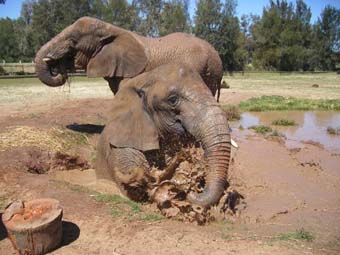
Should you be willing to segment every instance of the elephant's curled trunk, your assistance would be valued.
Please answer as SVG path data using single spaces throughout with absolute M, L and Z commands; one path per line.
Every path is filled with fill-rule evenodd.
M 204 152 L 205 159 L 207 160 L 208 168 L 206 178 L 206 182 L 204 190 L 202 193 L 189 193 L 188 199 L 193 203 L 206 208 L 217 203 L 221 197 L 226 187 L 228 170 L 229 166 L 231 145 L 230 140 L 230 134 L 229 129 L 225 115 L 221 109 L 217 106 L 209 108 L 203 115 L 202 121 L 196 129 L 197 134 L 196 137 L 200 139 Z
M 51 66 L 47 64 L 48 60 L 48 52 L 50 52 L 52 47 L 53 47 L 53 43 L 56 39 L 55 37 L 54 40 L 44 45 L 37 53 L 35 59 L 35 70 L 38 77 L 43 83 L 49 86 L 54 87 L 61 86 L 66 83 L 67 78 L 67 74 L 66 70 L 61 71 L 60 69 L 57 74 L 53 74 L 52 71 Z

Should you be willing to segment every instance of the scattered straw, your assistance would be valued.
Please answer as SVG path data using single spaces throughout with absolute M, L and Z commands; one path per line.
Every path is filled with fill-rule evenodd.
M 5 132 L 0 133 L 0 151 L 3 151 L 7 149 L 12 147 L 37 146 L 43 149 L 54 151 L 58 151 L 62 150 L 63 146 L 63 142 L 58 136 L 57 138 L 52 135 L 47 131 L 31 127 L 25 126 L 13 126 L 8 128 Z

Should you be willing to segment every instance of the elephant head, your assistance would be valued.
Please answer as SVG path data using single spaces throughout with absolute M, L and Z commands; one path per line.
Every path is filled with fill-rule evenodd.
M 128 78 L 133 77 L 142 72 L 145 67 L 147 59 L 144 48 L 135 35 L 130 32 L 93 18 L 83 17 L 68 27 L 47 43 L 37 52 L 35 60 L 36 68 L 36 72 L 40 80 L 48 86 L 60 86 L 64 84 L 67 78 L 67 71 L 77 69 L 86 69 L 88 77 L 111 77 L 115 76 L 119 77 Z
M 169 64 L 157 68 L 149 72 L 141 74 L 136 77 L 125 82 L 123 88 L 118 91 L 113 103 L 113 113 L 111 122 L 107 124 L 102 135 L 107 136 L 106 141 L 114 148 L 132 148 L 144 153 L 151 150 L 156 150 L 160 148 L 159 141 L 170 134 L 176 134 L 176 136 L 183 136 L 188 133 L 201 143 L 208 165 L 205 189 L 202 193 L 189 193 L 188 200 L 197 205 L 208 207 L 218 202 L 226 186 L 230 155 L 230 136 L 227 121 L 224 113 L 197 72 L 183 66 Z M 128 162 L 137 162 L 129 156 Z

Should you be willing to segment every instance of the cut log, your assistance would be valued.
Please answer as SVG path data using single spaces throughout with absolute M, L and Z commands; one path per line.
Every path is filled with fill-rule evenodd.
M 38 199 L 27 202 L 16 201 L 7 206 L 2 216 L 2 220 L 7 230 L 8 236 L 12 243 L 14 248 L 17 250 L 20 255 L 39 255 L 44 254 L 57 248 L 62 243 L 62 209 L 58 201 L 54 199 Z

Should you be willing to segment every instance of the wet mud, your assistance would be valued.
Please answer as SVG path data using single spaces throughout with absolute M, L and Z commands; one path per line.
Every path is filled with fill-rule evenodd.
M 109 101 L 87 100 L 66 103 L 52 111 L 46 111 L 34 120 L 31 114 L 12 116 L 8 116 L 0 122 L 0 127 L 25 126 L 47 130 L 53 127 L 65 127 L 72 124 L 85 129 L 88 143 L 75 145 L 74 154 L 59 154 L 55 151 L 48 152 L 38 147 L 31 146 L 8 148 L 0 151 L 0 212 L 10 202 L 18 199 L 27 200 L 44 197 L 50 197 L 59 200 L 64 212 L 64 219 L 69 224 L 63 231 L 63 246 L 50 254 L 152 254 L 305 254 L 338 254 L 340 250 L 340 199 L 340 154 L 335 145 L 307 137 L 302 140 L 296 138 L 290 145 L 288 136 L 283 141 L 265 136 L 248 129 L 239 130 L 239 123 L 232 123 L 232 137 L 240 147 L 232 150 L 232 158 L 228 176 L 229 186 L 218 205 L 205 214 L 200 211 L 198 220 L 195 209 L 183 200 L 181 190 L 195 189 L 198 191 L 204 187 L 204 174 L 200 151 L 191 152 L 195 160 L 182 162 L 169 182 L 162 182 L 154 191 L 155 205 L 143 204 L 136 205 L 123 201 L 124 206 L 134 206 L 133 216 L 120 215 L 112 211 L 111 205 L 122 201 L 104 202 L 94 199 L 93 194 L 123 195 L 113 183 L 97 180 L 92 165 L 91 155 L 95 155 L 95 146 L 98 139 L 97 127 L 109 113 Z M 302 229 L 313 235 L 315 241 L 309 242 L 301 240 L 281 240 L 279 235 L 293 232 Z M 15 254 L 9 240 L 0 235 L 0 254 Z M 140 211 L 149 213 L 147 218 L 135 217 Z M 314 118 L 300 117 L 295 121 L 301 126 L 302 120 Z M 326 121 L 320 126 L 322 130 L 330 122 Z M 155 218 L 161 212 L 163 218 Z M 205 226 L 197 226 L 201 221 Z M 100 116 L 94 112 L 101 112 Z
M 271 111 L 269 112 L 251 112 L 241 113 L 241 121 L 232 122 L 233 127 L 237 128 L 240 126 L 247 128 L 258 125 L 270 125 L 285 136 L 287 145 L 291 147 L 298 143 L 308 143 L 323 146 L 327 149 L 339 151 L 340 153 L 340 137 L 335 135 L 329 134 L 326 128 L 331 127 L 335 128 L 340 127 L 340 112 L 332 111 L 310 111 L 306 112 L 300 111 Z M 272 125 L 272 122 L 279 119 L 283 119 L 295 121 L 295 125 L 285 127 Z

